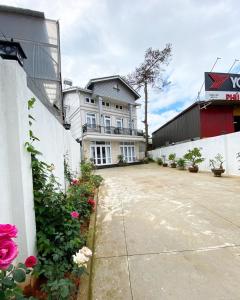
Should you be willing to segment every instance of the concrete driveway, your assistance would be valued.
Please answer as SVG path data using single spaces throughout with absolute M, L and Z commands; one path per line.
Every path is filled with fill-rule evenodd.
M 160 167 L 154 164 L 108 169 L 98 171 L 105 179 L 104 185 L 100 189 L 97 213 L 97 225 L 92 282 L 92 300 L 126 300 L 130 299 L 143 300 L 193 300 L 197 299 L 206 300 L 240 300 L 240 178 L 214 178 L 211 173 L 190 174 L 186 171 Z

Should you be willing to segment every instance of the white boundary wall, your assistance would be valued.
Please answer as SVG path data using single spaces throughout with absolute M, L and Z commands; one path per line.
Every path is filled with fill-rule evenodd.
M 237 159 L 237 155 L 240 151 L 240 131 L 235 133 L 229 134 L 208 138 L 182 143 L 156 149 L 148 152 L 155 159 L 164 155 L 165 155 L 167 160 L 169 153 L 176 153 L 177 157 L 182 157 L 190 149 L 197 147 L 201 148 L 201 151 L 205 160 L 203 163 L 199 164 L 200 170 L 205 171 L 210 171 L 209 160 L 215 157 L 219 153 L 225 158 L 224 167 L 226 170 L 226 175 L 236 175 L 240 176 L 240 159 Z
M 26 75 L 24 71 L 16 61 L 9 61 L 0 59 L 0 188 L 1 192 L 0 199 L 0 223 L 12 223 L 17 225 L 19 232 L 17 242 L 19 246 L 19 260 L 24 260 L 27 256 L 35 253 L 35 221 L 33 195 L 31 164 L 31 158 L 24 145 L 28 138 L 29 127 L 28 120 L 28 99 L 34 96 L 31 91 L 27 88 Z M 80 157 L 80 145 L 72 137 L 70 131 L 66 131 L 63 127 L 37 98 L 34 108 L 29 112 L 35 117 L 36 121 L 32 127 L 34 134 L 41 140 L 34 145 L 44 154 L 41 159 L 50 164 L 55 164 L 55 174 L 64 188 L 65 184 L 64 179 L 64 154 L 68 153 L 71 170 L 79 173 Z

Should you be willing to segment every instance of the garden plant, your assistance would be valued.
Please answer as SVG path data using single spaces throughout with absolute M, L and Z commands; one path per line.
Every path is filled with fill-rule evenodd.
M 170 155 L 169 153 L 168 159 L 170 162 L 171 169 L 172 168 L 176 168 L 177 164 L 176 163 L 176 154 L 175 153 L 171 153 Z
M 223 167 L 224 160 L 222 155 L 218 153 L 214 159 L 210 159 L 209 163 L 210 163 L 211 170 L 213 173 L 215 177 L 221 177 L 221 176 L 225 171 L 225 169 Z
M 198 164 L 203 162 L 204 160 L 203 156 L 202 158 L 201 149 L 196 147 L 191 150 L 187 150 L 189 151 L 184 155 L 184 159 L 185 159 L 190 163 L 190 167 L 188 168 L 189 172 L 196 173 L 198 172 L 199 168 L 198 169 Z

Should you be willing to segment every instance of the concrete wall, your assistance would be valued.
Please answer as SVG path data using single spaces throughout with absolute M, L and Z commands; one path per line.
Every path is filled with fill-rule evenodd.
M 12 223 L 17 225 L 19 232 L 17 241 L 20 251 L 19 260 L 24 260 L 27 256 L 35 253 L 35 220 L 33 196 L 31 164 L 31 158 L 24 145 L 28 138 L 29 127 L 27 102 L 33 95 L 27 87 L 26 74 L 16 61 L 9 61 L 0 59 L 0 137 L 1 141 L 0 154 L 0 187 L 1 193 L 0 208 L 0 223 Z M 42 159 L 50 164 L 53 163 L 56 169 L 54 171 L 60 182 L 64 186 L 64 170 L 63 166 L 64 158 L 64 154 L 68 151 L 72 169 L 78 171 L 80 160 L 80 149 L 79 145 L 46 108 L 38 99 L 31 113 L 36 120 L 32 129 L 35 135 L 40 138 L 40 142 L 36 142 L 36 146 L 43 154 Z
M 167 158 L 170 153 L 176 153 L 177 157 L 181 157 L 190 149 L 196 147 L 200 147 L 205 161 L 199 165 L 200 170 L 206 171 L 210 171 L 209 160 L 215 157 L 219 153 L 223 156 L 225 161 L 224 166 L 226 170 L 226 175 L 236 175 L 240 176 L 240 162 L 238 158 L 237 160 L 237 155 L 240 151 L 240 132 L 229 134 L 208 138 L 198 140 L 174 145 L 166 147 L 159 148 L 148 153 L 155 159 L 165 154 Z

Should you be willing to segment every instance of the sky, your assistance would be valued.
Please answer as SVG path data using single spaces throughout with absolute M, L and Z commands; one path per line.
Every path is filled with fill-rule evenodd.
M 182 110 L 194 102 L 204 79 L 204 71 L 210 71 L 217 57 L 221 57 L 213 70 L 219 72 L 228 72 L 234 60 L 240 58 L 240 0 L 234 0 L 134 0 L 67 0 L 57 0 L 53 1 L 45 0 L 0 0 L 0 4 L 15 6 L 43 11 L 46 18 L 60 20 L 62 65 L 62 77 L 71 79 L 74 85 L 84 87 L 90 78 L 114 75 L 126 75 L 131 72 L 143 61 L 146 48 L 163 49 L 168 42 L 172 44 L 172 57 L 168 66 L 164 68 L 162 75 L 170 84 L 161 91 L 154 89 L 150 89 L 149 106 L 149 128 L 151 133 Z M 144 116 L 143 96 L 138 102 L 142 104 L 138 111 L 139 121 L 139 127 L 143 127 Z M 240 72 L 240 64 L 236 63 L 233 71 Z M 204 99 L 204 90 L 200 97 Z

